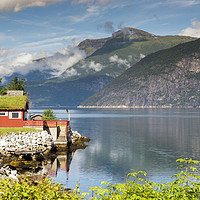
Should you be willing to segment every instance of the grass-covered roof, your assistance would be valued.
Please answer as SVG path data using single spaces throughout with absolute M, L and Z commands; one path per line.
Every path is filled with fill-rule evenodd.
M 23 95 L 25 96 L 0 96 L 0 111 L 3 110 L 21 110 L 26 109 L 28 98 L 27 100 L 27 96 Z

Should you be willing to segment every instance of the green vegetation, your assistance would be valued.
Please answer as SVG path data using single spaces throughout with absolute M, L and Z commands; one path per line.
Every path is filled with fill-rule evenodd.
M 23 95 L 25 96 L 0 96 L 0 109 L 3 110 L 11 110 L 15 109 L 20 110 L 24 109 L 28 100 L 27 97 L 28 96 Z
M 0 95 L 5 95 L 6 93 L 6 87 L 2 86 L 0 86 Z M 2 81 L 2 78 L 0 78 L 0 85 Z
M 160 184 L 150 181 L 145 180 L 142 176 L 146 176 L 146 173 L 142 171 L 135 171 L 127 175 L 127 182 L 123 184 L 112 184 L 109 182 L 101 182 L 106 187 L 94 187 L 89 190 L 95 192 L 95 197 L 90 199 L 114 200 L 119 199 L 117 200 L 151 199 L 167 200 L 170 199 L 177 200 L 184 199 L 182 200 L 199 199 L 200 197 L 200 183 L 196 180 L 200 180 L 200 176 L 193 172 L 198 172 L 197 168 L 193 167 L 194 164 L 198 164 L 200 162 L 190 159 L 185 159 L 180 159 L 176 160 L 181 164 L 178 168 L 181 168 L 181 172 L 177 174 L 172 177 L 174 179 L 172 182 Z
M 80 76 L 69 77 L 65 80 L 73 80 L 88 76 L 89 75 L 102 75 L 109 74 L 116 77 L 124 72 L 127 68 L 127 66 L 119 64 L 116 62 L 110 62 L 110 57 L 117 55 L 119 59 L 125 60 L 130 62 L 131 66 L 132 66 L 141 60 L 141 55 L 146 56 L 161 50 L 173 47 L 179 44 L 195 40 L 191 37 L 171 36 L 160 36 L 152 37 L 152 35 L 148 33 L 144 32 L 140 30 L 134 29 L 134 31 L 138 34 L 138 38 L 127 38 L 122 35 L 115 37 L 109 38 L 101 48 L 97 50 L 90 56 L 85 59 L 84 62 L 87 66 L 91 62 L 99 63 L 104 67 L 101 71 L 97 72 L 93 70 L 89 71 L 82 67 L 83 63 L 82 61 L 72 66 L 71 68 L 76 69 L 79 75 Z M 69 68 L 62 74 L 67 76 Z M 59 78 L 51 80 L 54 81 L 59 81 Z M 88 46 L 93 45 L 90 43 L 88 43 Z M 93 40 L 91 41 L 95 42 L 98 40 Z M 130 59 L 131 56 L 131 61 Z
M 27 177 L 23 178 L 18 181 L 11 181 L 7 179 L 0 180 L 0 199 L 5 200 L 17 200 L 21 199 L 38 200 L 46 200 L 44 199 L 51 200 L 62 200 L 60 199 L 67 200 L 77 200 L 81 199 L 81 195 L 77 194 L 79 193 L 74 191 L 68 192 L 65 187 L 64 189 L 61 184 L 56 183 L 52 183 L 50 179 L 48 178 L 44 178 L 43 180 L 39 181 L 32 181 L 30 178 Z
M 11 82 L 8 83 L 6 87 L 7 87 L 8 90 L 21 90 L 25 91 L 25 90 L 27 87 L 25 81 L 25 79 L 21 79 L 21 81 L 17 76 L 13 78 Z
M 7 92 L 7 90 L 21 90 L 25 91 L 25 90 L 27 87 L 25 81 L 25 79 L 21 79 L 21 81 L 17 76 L 13 78 L 8 84 L 4 86 L 0 86 L 0 95 L 5 95 Z M 0 78 L 0 85 L 2 81 L 2 78 Z
M 199 161 L 194 160 L 186 158 L 187 159 L 180 159 L 176 160 L 181 164 L 177 167 L 181 169 L 181 171 L 172 177 L 172 182 L 164 183 L 161 184 L 146 180 L 142 177 L 146 176 L 146 172 L 140 171 L 134 171 L 128 174 L 127 177 L 126 183 L 121 183 L 113 184 L 109 182 L 102 182 L 102 186 L 89 188 L 91 193 L 80 193 L 79 184 L 76 189 L 71 191 L 67 191 L 65 187 L 64 189 L 61 184 L 56 183 L 52 183 L 49 178 L 45 178 L 40 181 L 33 181 L 28 177 L 20 179 L 20 181 L 12 181 L 5 179 L 0 181 L 0 198 L 4 200 L 11 199 L 22 199 L 41 200 L 46 199 L 51 200 L 55 199 L 78 200 L 84 199 L 88 196 L 89 199 L 98 200 L 143 200 L 147 199 L 166 200 L 170 199 L 175 200 L 194 200 L 200 198 L 200 185 L 198 171 L 193 165 L 198 165 Z
M 36 132 L 39 130 L 31 128 L 16 127 L 1 127 L 0 130 L 0 135 L 2 136 L 6 134 L 10 134 L 11 132 L 14 133 L 19 134 L 19 132 L 24 132 L 31 131 Z
M 43 111 L 43 115 L 42 120 L 57 120 L 57 118 L 52 109 L 47 109 L 49 110 Z

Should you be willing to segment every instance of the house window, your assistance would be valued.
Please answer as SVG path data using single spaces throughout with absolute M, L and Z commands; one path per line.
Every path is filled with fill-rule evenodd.
M 8 116 L 8 112 L 0 112 L 0 117 L 3 116 Z
M 12 118 L 19 118 L 19 113 L 12 113 Z
M 21 119 L 21 112 L 10 112 L 9 115 L 9 119 Z

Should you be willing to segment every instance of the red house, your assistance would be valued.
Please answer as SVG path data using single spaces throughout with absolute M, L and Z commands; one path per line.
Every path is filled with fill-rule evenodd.
M 27 96 L 23 94 L 23 91 L 8 91 L 7 94 L 8 95 L 0 96 L 0 127 L 19 127 L 34 128 L 42 130 L 47 130 L 53 137 L 54 141 L 58 141 L 58 143 L 62 145 L 63 142 L 66 143 L 68 129 L 69 125 L 69 121 L 67 120 L 44 120 L 36 118 L 31 120 L 27 120 L 27 111 L 29 107 L 28 100 Z
M 0 127 L 23 127 L 23 121 L 27 119 L 28 100 L 27 96 L 25 95 L 23 95 L 23 91 L 8 91 L 8 94 L 4 96 L 0 96 Z

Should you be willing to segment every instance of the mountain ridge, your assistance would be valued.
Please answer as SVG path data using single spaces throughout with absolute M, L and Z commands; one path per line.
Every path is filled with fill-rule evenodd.
M 103 87 L 126 70 L 139 61 L 147 55 L 156 51 L 174 46 L 181 43 L 194 40 L 194 38 L 182 36 L 157 36 L 138 29 L 127 28 L 114 33 L 111 37 L 100 39 L 85 40 L 79 44 L 79 47 L 91 54 L 74 65 L 66 69 L 60 76 L 46 80 L 30 81 L 28 83 L 28 89 L 30 92 L 30 100 L 36 105 L 57 105 L 57 99 L 53 96 L 59 96 L 58 91 L 63 91 L 63 96 L 59 100 L 59 104 L 70 106 L 71 104 L 78 106 L 83 101 L 91 95 L 92 95 L 97 91 L 95 88 L 101 89 Z M 81 87 L 82 81 L 87 83 L 84 89 Z M 43 88 L 51 92 L 46 93 Z M 93 90 L 90 89 L 92 84 L 93 86 Z M 92 80 L 90 85 L 88 80 Z M 77 88 L 73 88 L 75 84 Z M 70 98 L 71 102 L 67 100 Z M 68 93 L 64 92 L 65 89 Z
M 82 103 L 81 107 L 87 106 L 112 107 L 174 107 L 172 106 L 181 107 L 200 107 L 200 38 L 194 41 L 178 45 L 174 47 L 153 53 L 144 58 L 115 79 L 109 84 L 94 95 Z

